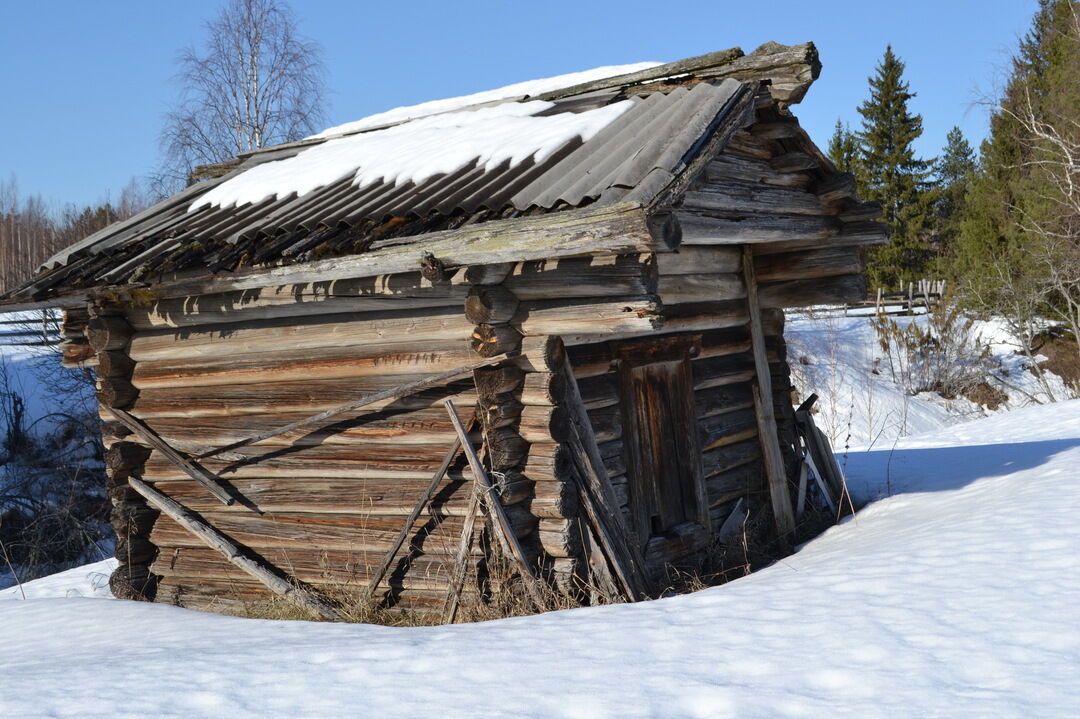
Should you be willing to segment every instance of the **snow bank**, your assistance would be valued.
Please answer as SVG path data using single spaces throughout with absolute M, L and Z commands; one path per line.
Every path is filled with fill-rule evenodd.
M 434 115 L 384 129 L 333 139 L 301 152 L 294 157 L 258 165 L 202 195 L 189 206 L 189 212 L 205 206 L 228 207 L 260 202 L 271 197 L 282 199 L 294 193 L 300 196 L 353 175 L 352 184 L 361 188 L 378 181 L 390 184 L 419 183 L 436 175 L 454 172 L 474 162 L 490 171 L 506 161 L 513 168 L 533 156 L 539 164 L 577 136 L 586 141 L 634 105 L 628 100 L 584 112 L 535 117 L 554 104 L 545 102 L 506 103 L 474 110 Z
M 118 564 L 117 559 L 107 559 L 101 561 L 74 568 L 16 586 L 0 590 L 0 601 L 11 600 L 82 597 L 87 598 L 113 598 L 108 586 L 109 577 Z
M 544 93 L 592 81 L 645 70 L 660 64 L 655 62 L 642 62 L 634 64 L 607 66 L 546 78 L 521 82 L 495 89 L 467 95 L 430 101 L 410 106 L 399 107 L 327 129 L 310 137 L 315 138 L 330 137 L 431 115 L 455 111 L 467 107 L 514 98 L 528 98 Z
M 863 497 L 892 493 L 776 565 L 722 587 L 655 602 L 569 611 L 476 625 L 407 629 L 239 619 L 201 614 L 165 606 L 85 599 L 47 599 L 1 602 L 0 703 L 11 716 L 308 717 L 434 715 L 442 717 L 895 717 L 1075 716 L 1075 685 L 1080 672 L 1080 528 L 1075 519 L 1080 511 L 1080 400 L 1024 410 L 897 442 L 896 448 L 853 455 L 847 472 Z
M 946 400 L 933 392 L 911 396 L 892 379 L 869 317 L 836 315 L 825 312 L 812 315 L 791 313 L 784 328 L 793 381 L 803 399 L 813 392 L 819 394 L 815 423 L 838 448 L 876 445 L 891 442 L 897 438 L 922 433 L 1033 404 L 1033 397 L 1047 402 L 1047 391 L 1025 366 L 1026 359 L 1016 353 L 1020 345 L 999 320 L 976 321 L 972 333 L 989 346 L 1001 379 L 1009 385 L 993 382 L 1010 396 L 996 411 L 988 410 L 964 398 Z M 1058 376 L 1046 375 L 1050 394 L 1058 401 L 1072 396 Z M 926 322 L 926 316 L 892 317 L 901 326 L 911 322 Z

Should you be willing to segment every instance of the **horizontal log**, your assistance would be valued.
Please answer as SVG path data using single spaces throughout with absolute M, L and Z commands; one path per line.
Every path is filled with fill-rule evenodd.
M 155 602 L 170 604 L 196 610 L 257 616 L 278 601 L 259 583 L 229 579 L 166 577 L 159 582 Z M 386 594 L 377 594 L 375 598 L 391 605 L 392 611 L 422 618 L 430 617 L 430 622 L 436 624 L 440 622 L 441 607 L 445 597 L 445 590 L 404 589 L 392 592 L 392 599 L 388 599 Z M 465 602 L 473 601 L 474 590 L 468 589 Z M 328 591 L 325 585 L 319 588 L 324 592 Z
M 522 411 L 520 424 L 517 429 L 528 442 L 564 442 L 569 440 L 569 417 L 564 406 L 529 406 Z M 597 441 L 603 442 L 619 438 L 621 434 L 621 425 L 618 406 L 613 405 L 590 410 L 589 415 Z
M 396 443 L 368 443 L 349 445 L 327 445 L 292 447 L 242 447 L 230 452 L 228 457 L 200 460 L 200 464 L 226 481 L 235 476 L 277 476 L 268 472 L 290 470 L 300 476 L 319 476 L 336 477 L 343 476 L 374 477 L 404 475 L 430 478 L 445 456 L 449 443 L 426 445 L 408 445 Z M 146 479 L 151 480 L 164 468 L 164 476 L 173 476 L 175 470 L 161 464 L 155 453 L 146 463 Z M 174 440 L 173 445 L 180 452 L 195 453 L 213 448 L 202 444 Z
M 697 420 L 699 439 L 699 444 L 703 452 L 725 447 L 757 436 L 757 429 L 756 418 L 753 409 L 741 409 Z
M 866 298 L 866 277 L 861 274 L 852 274 L 813 280 L 796 280 L 785 282 L 762 283 L 759 288 L 759 301 L 763 307 L 776 308 L 802 307 L 820 304 L 836 304 L 860 301 Z
M 419 312 L 381 312 L 356 315 L 352 321 L 341 321 L 344 316 L 308 317 L 300 324 L 293 318 L 287 318 L 202 326 L 179 330 L 167 329 L 137 333 L 132 339 L 128 353 L 137 362 L 177 358 L 208 357 L 216 359 L 227 356 L 260 353 L 271 355 L 285 347 L 292 351 L 379 344 L 405 336 L 416 342 L 433 341 L 466 341 L 471 334 L 472 324 L 464 316 L 461 306 L 451 308 L 429 309 Z
M 730 180 L 722 183 L 712 183 L 684 193 L 683 207 L 705 211 L 718 212 L 759 213 L 797 215 L 828 215 L 834 213 L 830 206 L 811 193 L 799 189 Z
M 801 171 L 818 169 L 818 162 L 815 158 L 801 151 L 791 151 L 775 157 L 768 162 L 772 168 L 781 173 L 796 173 Z M 821 197 L 821 192 L 815 187 L 815 193 Z M 824 201 L 830 201 L 823 198 Z
M 443 443 L 448 447 L 453 443 L 454 431 L 445 411 L 438 408 L 361 412 L 349 417 L 335 417 L 323 423 L 268 438 L 248 445 L 252 447 L 304 447 L 337 445 L 350 446 L 362 443 L 438 444 Z M 217 447 L 229 445 L 247 438 L 310 417 L 310 413 L 278 413 L 231 416 L 163 417 L 155 419 L 150 427 L 166 441 L 177 445 L 194 443 Z
M 260 477 L 229 479 L 227 491 L 263 512 L 272 514 L 283 513 L 364 514 L 370 516 L 407 516 L 424 494 L 430 481 L 401 479 L 359 479 L 324 477 Z M 465 517 L 471 495 L 472 480 L 461 459 L 456 465 L 451 477 L 442 482 L 421 515 L 425 517 Z M 197 482 L 183 479 L 155 480 L 152 485 L 160 492 L 195 511 L 219 511 L 227 513 L 242 513 L 252 511 L 238 504 L 227 508 L 213 503 Z M 504 506 L 517 505 L 531 496 L 532 484 L 516 478 L 521 475 L 514 475 L 507 480 L 515 485 L 502 494 Z M 521 512 L 526 510 L 521 508 L 507 511 Z M 522 485 L 531 491 L 523 492 Z
M 814 186 L 812 190 L 823 202 L 831 204 L 848 199 L 856 198 L 856 182 L 854 174 L 847 172 L 843 172 L 829 176 Z
M 744 129 L 734 132 L 724 148 L 724 155 L 730 156 L 745 157 L 766 161 L 772 158 L 774 154 L 772 148 L 773 143 L 762 137 L 752 135 L 748 130 Z
M 639 296 L 655 294 L 657 273 L 656 262 L 657 254 L 631 254 L 588 257 L 565 257 L 516 264 L 502 284 L 522 301 L 576 298 L 593 298 L 617 296 Z
M 684 229 L 684 246 L 767 243 L 782 241 L 804 241 L 814 243 L 833 237 L 840 231 L 840 224 L 832 217 L 825 214 L 795 214 L 791 210 L 778 208 L 773 211 L 755 210 L 749 207 L 740 208 L 729 202 L 731 209 L 723 210 L 718 207 L 711 209 L 694 205 L 684 205 L 677 212 Z M 803 198 L 802 203 L 812 206 L 809 200 Z M 801 193 L 817 202 L 813 195 Z
M 656 255 L 656 265 L 660 276 L 692 274 L 727 274 L 741 271 L 741 251 L 737 247 L 714 246 L 681 246 L 676 252 L 667 253 Z
M 540 520 L 538 532 L 540 543 L 545 553 L 552 557 L 576 557 L 581 556 L 583 548 L 580 523 L 575 519 L 544 518 Z
M 158 299 L 132 305 L 125 309 L 125 317 L 136 330 L 143 331 L 172 327 L 187 327 L 211 324 L 245 322 L 290 317 L 305 317 L 316 315 L 396 311 L 440 307 L 460 307 L 469 290 L 463 267 L 452 274 L 447 281 L 433 284 L 417 272 L 249 289 L 240 291 Z
M 269 549 L 262 556 L 267 562 L 289 576 L 309 584 L 337 586 L 346 591 L 368 583 L 381 558 L 372 553 L 340 551 L 335 550 Z M 171 580 L 175 579 L 220 581 L 224 580 L 245 581 L 247 576 L 222 559 L 217 552 L 193 547 L 173 548 L 165 547 L 151 570 Z M 409 557 L 409 548 L 404 548 L 381 585 L 379 594 L 389 589 L 446 589 L 452 559 L 444 555 L 423 555 Z M 469 562 L 468 575 L 474 577 L 480 558 L 478 549 L 474 548 L 473 559 Z
M 385 553 L 403 526 L 406 516 L 354 514 L 282 513 L 261 516 L 250 513 L 205 512 L 200 515 L 208 524 L 240 544 L 257 552 L 270 548 L 313 548 L 356 552 Z M 453 554 L 465 520 L 460 517 L 450 517 L 440 521 L 424 518 L 419 518 L 410 531 L 408 542 L 428 554 Z M 160 517 L 149 538 L 157 546 L 180 547 L 202 546 L 201 541 L 167 517 Z M 508 512 L 511 525 L 519 539 L 535 532 L 537 520 L 527 513 Z M 478 524 L 477 535 L 483 530 Z
M 793 280 L 816 279 L 840 275 L 855 274 L 862 272 L 864 268 L 860 248 L 849 246 L 819 248 L 794 252 L 756 254 L 754 264 L 756 278 L 760 283 Z M 768 245 L 759 247 L 768 249 Z
M 765 490 L 764 474 L 760 462 L 750 462 L 729 470 L 715 474 L 706 480 L 706 494 L 711 507 L 725 503 L 737 498 Z
M 343 402 L 397 387 L 424 378 L 421 374 L 391 375 L 351 378 L 241 384 L 226 384 L 197 387 L 152 386 L 141 390 L 134 414 L 148 420 L 165 417 L 194 417 L 267 415 L 279 413 L 315 413 L 341 406 Z M 443 399 L 452 398 L 459 407 L 467 408 L 475 405 L 476 397 L 471 380 L 465 379 L 371 405 L 369 411 L 397 411 L 441 407 Z
M 598 334 L 636 332 L 646 333 L 660 327 L 663 322 L 656 299 L 652 296 L 610 298 L 603 302 L 583 302 L 575 299 L 522 303 L 511 324 L 524 335 L 562 335 L 582 333 L 587 334 L 593 333 Z
M 459 343 L 406 343 L 370 346 L 366 348 L 329 348 L 315 352 L 304 350 L 281 349 L 269 355 L 263 353 L 220 358 L 204 357 L 181 360 L 170 358 L 137 363 L 131 381 L 139 389 L 171 387 L 199 387 L 220 385 L 247 384 L 342 378 L 367 378 L 383 376 L 418 377 L 451 370 L 476 361 L 476 357 L 464 339 Z M 404 383 L 394 380 L 394 386 Z
M 425 233 L 423 244 L 417 244 L 414 237 L 390 239 L 375 243 L 364 253 L 272 268 L 255 268 L 209 278 L 185 278 L 165 280 L 154 285 L 152 290 L 162 297 L 179 297 L 266 287 L 415 272 L 423 254 L 430 253 L 449 269 L 473 265 L 517 262 L 567 256 L 663 252 L 672 250 L 679 242 L 677 227 L 663 211 L 650 212 L 635 204 L 616 204 L 468 225 L 458 229 Z
M 746 296 L 745 284 L 738 274 L 684 274 L 682 275 L 666 275 L 661 277 L 659 284 L 660 295 L 665 304 L 708 302 L 736 299 Z
M 723 153 L 711 161 L 707 167 L 705 182 L 721 182 L 729 180 L 736 180 L 805 189 L 812 183 L 808 174 L 797 172 L 780 172 L 767 161 L 728 153 Z
M 571 481 L 543 481 L 534 483 L 534 495 L 529 505 L 531 513 L 542 519 L 559 519 L 577 516 L 579 501 L 575 483 Z
M 702 456 L 704 473 L 707 478 L 727 472 L 756 460 L 760 458 L 760 444 L 757 438 L 754 438 L 716 449 L 703 452 Z

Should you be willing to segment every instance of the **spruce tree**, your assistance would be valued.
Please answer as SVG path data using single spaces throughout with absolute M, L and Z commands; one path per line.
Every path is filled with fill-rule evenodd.
M 1080 115 L 1080 45 L 1076 25 L 1080 4 L 1075 0 L 1040 0 L 1040 7 L 1033 18 L 1031 29 L 1020 41 L 1004 91 L 990 119 L 990 131 L 980 150 L 979 167 L 968 194 L 967 210 L 957 233 L 953 263 L 954 276 L 969 287 L 969 295 L 984 298 L 983 305 L 996 303 L 1003 282 L 1024 282 L 1023 277 L 1039 271 L 1030 264 L 1032 244 L 1038 241 L 1024 227 L 1055 220 L 1056 209 L 1046 199 L 1055 193 L 1033 160 L 1037 145 L 1020 118 L 1026 115 L 1066 128 Z
M 839 171 L 855 173 L 859 155 L 859 149 L 857 139 L 847 126 L 838 119 L 827 149 L 827 154 Z
M 916 96 L 903 79 L 904 63 L 894 54 L 890 44 L 870 81 L 870 97 L 857 109 L 862 116 L 862 128 L 857 134 L 860 158 L 857 176 L 864 199 L 881 203 L 884 219 L 892 228 L 892 239 L 889 244 L 876 248 L 871 254 L 868 269 L 871 285 L 893 287 L 923 277 L 931 256 L 929 237 L 932 199 L 928 182 L 932 163 L 916 157 L 912 143 L 922 134 L 922 117 L 909 111 L 908 102 Z
M 967 199 L 976 170 L 975 154 L 959 127 L 955 127 L 947 134 L 947 143 L 935 166 L 936 184 L 938 191 L 935 206 L 935 240 L 937 254 L 948 253 L 952 251 L 959 229 Z

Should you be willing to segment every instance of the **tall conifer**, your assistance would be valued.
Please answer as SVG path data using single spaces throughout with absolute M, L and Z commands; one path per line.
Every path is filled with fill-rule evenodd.
M 903 79 L 904 63 L 894 54 L 890 44 L 870 81 L 870 97 L 857 109 L 862 116 L 862 128 L 857 134 L 860 158 L 857 175 L 864 199 L 879 202 L 883 209 L 883 219 L 890 224 L 893 234 L 891 242 L 872 252 L 868 269 L 871 283 L 881 286 L 894 286 L 922 277 L 931 256 L 928 234 L 930 215 L 930 198 L 927 194 L 931 163 L 916 157 L 912 143 L 922 134 L 922 117 L 909 111 L 908 102 L 916 96 Z
M 935 206 L 935 243 L 938 247 L 938 254 L 951 252 L 957 236 L 976 168 L 975 154 L 959 127 L 955 127 L 947 134 L 947 143 L 935 166 L 935 178 L 938 191 Z
M 828 155 L 840 172 L 855 172 L 858 160 L 859 150 L 857 139 L 847 126 L 838 119 L 827 149 Z

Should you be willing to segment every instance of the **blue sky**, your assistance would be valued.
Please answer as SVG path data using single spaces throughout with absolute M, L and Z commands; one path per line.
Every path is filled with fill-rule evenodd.
M 1038 3 L 1034 0 L 872 0 L 657 2 L 620 1 L 470 2 L 292 0 L 303 33 L 323 45 L 330 89 L 328 126 L 400 105 L 479 91 L 519 81 L 606 65 L 648 60 L 669 61 L 738 45 L 748 52 L 768 39 L 787 44 L 815 41 L 825 69 L 795 113 L 817 143 L 825 146 L 838 116 L 857 126 L 855 107 L 867 96 L 867 79 L 889 42 L 907 65 L 906 78 L 918 95 L 911 108 L 924 116 L 925 133 L 917 148 L 925 157 L 937 154 L 950 127 L 958 124 L 975 145 L 986 133 L 986 110 L 974 103 L 994 87 Z M 15 175 L 24 194 L 39 193 L 52 201 L 86 203 L 119 191 L 133 175 L 146 175 L 158 161 L 158 137 L 163 115 L 175 97 L 175 58 L 180 47 L 201 41 L 203 22 L 218 13 L 219 0 L 186 0 L 182 2 L 41 0 L 6 4 L 0 13 L 0 178 Z

